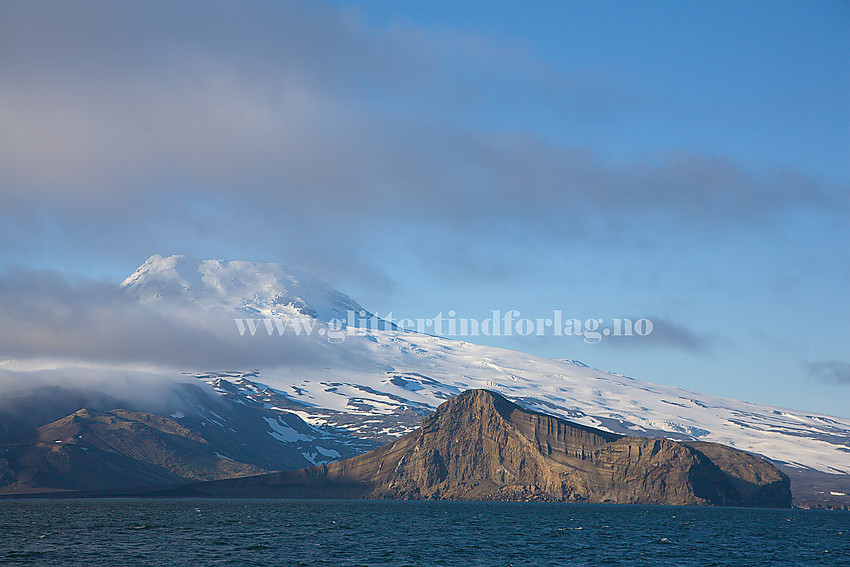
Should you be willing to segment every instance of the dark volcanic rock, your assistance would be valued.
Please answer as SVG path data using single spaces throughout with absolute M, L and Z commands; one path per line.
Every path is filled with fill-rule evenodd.
M 355 498 L 543 501 L 686 505 L 715 505 L 791 507 L 791 494 L 788 478 L 765 460 L 729 447 L 710 443 L 681 443 L 669 440 L 620 436 L 521 408 L 497 394 L 483 390 L 470 390 L 444 403 L 412 433 L 364 455 L 326 465 L 282 473 L 204 483 L 160 491 L 157 495 L 312 498 Z

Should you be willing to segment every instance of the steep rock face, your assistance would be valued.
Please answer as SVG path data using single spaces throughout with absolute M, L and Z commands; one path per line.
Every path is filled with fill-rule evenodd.
M 765 460 L 742 451 L 732 450 L 728 447 L 716 443 L 698 442 L 687 442 L 685 445 L 708 457 L 719 468 L 734 487 L 740 496 L 741 500 L 740 505 L 747 506 L 778 507 L 786 507 L 791 504 L 787 501 L 787 496 L 791 490 L 789 477 L 784 474 L 774 467 L 765 465 Z
M 787 477 L 763 460 L 729 447 L 712 444 L 683 444 L 671 440 L 625 437 L 578 425 L 551 416 L 523 410 L 497 394 L 483 390 L 470 390 L 444 403 L 413 432 L 392 443 L 364 455 L 326 465 L 295 471 L 195 485 L 182 490 L 185 495 L 290 497 L 488 500 L 519 500 L 684 505 L 790 506 L 791 498 Z

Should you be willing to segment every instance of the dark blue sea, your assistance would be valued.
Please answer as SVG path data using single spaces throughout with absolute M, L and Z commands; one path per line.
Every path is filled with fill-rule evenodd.
M 850 512 L 717 508 L 515 503 L 379 501 L 162 500 L 27 500 L 0 502 L 0 565 L 174 566 L 195 565 L 368 566 L 586 566 L 609 565 L 652 566 L 850 565 Z

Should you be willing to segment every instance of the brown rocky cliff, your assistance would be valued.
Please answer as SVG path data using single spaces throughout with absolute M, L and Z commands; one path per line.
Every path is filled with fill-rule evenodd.
M 470 390 L 442 404 L 417 430 L 370 453 L 323 466 L 282 473 L 193 485 L 184 495 L 328 498 L 450 499 L 459 500 L 520 500 L 685 505 L 736 505 L 790 507 L 791 495 L 786 477 L 764 460 L 723 445 L 694 443 L 684 444 L 669 440 L 620 436 L 521 408 L 497 394 L 483 390 Z

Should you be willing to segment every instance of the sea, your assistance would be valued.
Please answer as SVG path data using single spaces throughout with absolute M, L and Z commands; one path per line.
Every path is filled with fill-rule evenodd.
M 850 512 L 800 509 L 782 510 L 730 508 L 482 502 L 329 500 L 32 500 L 0 500 L 0 565 L 87 566 L 200 566 L 204 565 L 277 566 L 586 566 L 609 565 L 648 566 L 767 566 L 850 565 Z

